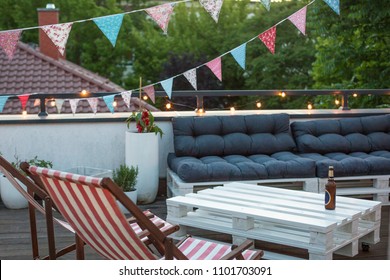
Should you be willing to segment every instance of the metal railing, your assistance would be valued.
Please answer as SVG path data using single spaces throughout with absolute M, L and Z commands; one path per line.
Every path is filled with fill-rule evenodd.
M 263 97 L 264 96 L 279 96 L 283 93 L 288 96 L 317 96 L 324 95 L 341 97 L 341 110 L 349 110 L 349 97 L 356 94 L 361 95 L 373 95 L 390 96 L 390 89 L 344 89 L 340 90 L 332 89 L 327 90 L 201 90 L 197 91 L 193 90 L 189 91 L 173 91 L 172 97 L 196 97 L 196 108 L 204 108 L 204 97 L 222 97 L 255 96 Z M 84 99 L 92 97 L 102 97 L 108 95 L 116 94 L 120 95 L 120 92 L 112 92 L 110 93 L 88 93 L 87 95 L 83 95 L 80 93 L 72 93 L 50 94 L 43 93 L 35 94 L 34 97 L 40 99 L 40 111 L 38 115 L 42 117 L 47 116 L 46 107 L 46 100 L 55 99 L 64 99 L 79 98 Z M 167 96 L 165 91 L 155 91 L 155 97 L 165 97 Z M 136 93 L 132 97 L 138 97 Z

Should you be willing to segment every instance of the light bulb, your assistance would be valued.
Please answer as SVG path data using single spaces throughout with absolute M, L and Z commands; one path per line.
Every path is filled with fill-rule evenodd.
M 80 92 L 81 95 L 86 96 L 88 93 L 88 91 L 84 89 Z
M 113 107 L 117 107 L 117 101 L 113 101 Z
M 312 110 L 313 107 L 311 103 L 309 103 L 307 107 L 309 110 Z
M 51 100 L 50 104 L 53 108 L 56 104 L 55 100 Z
M 235 112 L 235 107 L 231 107 L 230 110 L 231 112 Z
M 282 98 L 286 97 L 286 93 L 285 92 L 281 92 L 281 96 Z
M 149 99 L 148 98 L 145 94 L 143 97 L 143 101 L 144 99 L 145 101 Z
M 22 115 L 25 116 L 27 115 L 27 111 L 25 110 L 23 110 Z
M 166 109 L 170 110 L 172 108 L 172 104 L 171 103 L 167 103 L 166 105 Z
M 340 102 L 337 98 L 335 101 L 336 106 L 337 105 L 341 104 L 340 103 Z
M 257 108 L 261 108 L 262 105 L 261 102 L 257 102 L 256 105 Z
M 353 96 L 354 97 L 356 98 L 358 95 L 357 93 L 354 93 Z

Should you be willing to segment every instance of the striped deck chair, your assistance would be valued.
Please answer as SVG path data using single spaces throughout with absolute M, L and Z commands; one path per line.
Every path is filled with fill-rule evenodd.
M 0 171 L 11 183 L 28 202 L 28 206 L 30 225 L 30 231 L 32 246 L 32 255 L 33 259 L 55 259 L 71 252 L 76 251 L 76 259 L 84 259 L 84 242 L 75 234 L 75 243 L 60 249 L 56 249 L 54 223 L 58 224 L 71 232 L 75 233 L 73 229 L 67 222 L 53 216 L 52 202 L 48 194 L 23 174 L 2 157 L 0 155 Z M 46 217 L 46 228 L 48 243 L 48 255 L 40 256 L 37 229 L 37 222 L 36 212 L 38 211 Z M 19 184 L 22 183 L 26 186 L 27 190 L 26 190 Z M 46 202 L 43 205 L 42 201 Z
M 178 244 L 174 244 L 172 239 L 158 228 L 123 192 L 110 178 L 97 178 L 77 175 L 40 167 L 30 166 L 26 169 L 31 175 L 39 177 L 61 213 L 72 226 L 83 241 L 104 257 L 108 259 L 136 260 L 175 259 L 260 259 L 263 254 L 262 250 L 251 250 L 247 249 L 253 244 L 249 240 L 238 246 L 233 247 L 191 237 L 187 237 Z M 137 220 L 138 225 L 148 233 L 148 238 L 162 254 L 158 255 L 149 249 L 134 231 L 118 207 L 117 200 L 124 205 Z

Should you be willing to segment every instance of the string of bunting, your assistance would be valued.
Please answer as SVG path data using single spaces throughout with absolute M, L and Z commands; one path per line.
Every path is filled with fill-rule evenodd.
M 308 4 L 288 17 L 282 20 L 267 30 L 254 37 L 231 50 L 222 54 L 206 63 L 162 81 L 142 87 L 143 90 L 153 103 L 155 103 L 155 85 L 160 84 L 170 99 L 172 92 L 173 80 L 182 75 L 185 77 L 195 90 L 197 90 L 197 79 L 196 70 L 201 67 L 206 66 L 210 69 L 217 78 L 222 82 L 222 57 L 230 53 L 242 69 L 246 70 L 246 47 L 248 43 L 253 41 L 258 37 L 271 53 L 275 54 L 275 46 L 277 26 L 288 19 L 303 35 L 306 35 L 306 19 L 307 7 L 317 0 L 313 0 Z M 53 36 L 52 40 L 56 40 L 59 51 L 64 50 L 72 23 L 67 23 L 56 25 L 56 32 L 57 36 Z M 217 23 L 219 13 L 224 0 L 199 0 L 200 4 L 208 11 Z M 100 21 L 101 18 L 95 18 L 94 20 L 102 31 L 115 47 L 116 37 L 120 27 L 112 29 L 107 27 L 107 19 Z M 156 13 L 160 16 L 155 18 L 156 22 L 161 26 L 168 22 L 172 11 L 164 9 L 161 13 L 161 6 L 169 5 L 173 3 L 169 3 L 150 8 L 148 13 L 160 10 Z M 114 113 L 113 101 L 117 94 L 113 94 L 102 97 L 104 101 L 111 112 Z M 334 12 L 340 15 L 339 0 L 322 0 L 327 3 Z M 129 108 L 133 89 L 119 93 Z M 11 53 L 13 47 L 8 44 L 4 44 L 4 33 L 0 33 L 0 45 L 8 55 L 7 51 Z M 97 111 L 98 98 L 86 98 L 95 114 Z M 80 99 L 69 99 L 71 109 L 74 115 Z M 18 95 L 24 111 L 28 98 L 31 94 Z M 123 18 L 123 14 L 109 16 L 109 22 L 121 22 Z M 1 113 L 9 96 L 0 96 L 0 111 Z M 16 30 L 9 38 L 12 38 L 12 42 L 19 39 L 21 30 Z M 43 29 L 48 35 L 53 33 L 53 29 L 44 25 Z M 261 0 L 264 6 L 269 10 L 269 0 Z M 179 2 L 187 2 L 187 0 Z M 166 32 L 165 28 L 161 27 Z

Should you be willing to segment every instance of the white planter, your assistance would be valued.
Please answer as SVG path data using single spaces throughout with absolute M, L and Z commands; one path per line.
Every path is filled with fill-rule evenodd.
M 130 199 L 130 200 L 136 204 L 137 202 L 137 190 L 132 191 L 126 192 L 125 193 Z M 123 203 L 118 202 L 118 205 L 121 210 L 124 214 L 128 214 L 130 212 L 121 204 Z
M 159 160 L 158 141 L 160 136 L 154 133 L 141 133 L 126 131 L 125 156 L 125 162 L 127 166 L 138 166 L 139 173 L 138 174 L 136 187 L 138 192 L 138 204 L 146 204 L 154 202 L 157 196 L 159 179 Z
M 20 209 L 27 208 L 28 206 L 28 202 L 19 192 L 10 182 L 5 176 L 1 174 L 0 177 L 0 188 L 1 198 L 6 208 L 13 209 Z M 18 180 L 19 184 L 23 187 L 23 189 L 27 190 L 26 186 L 21 183 Z

